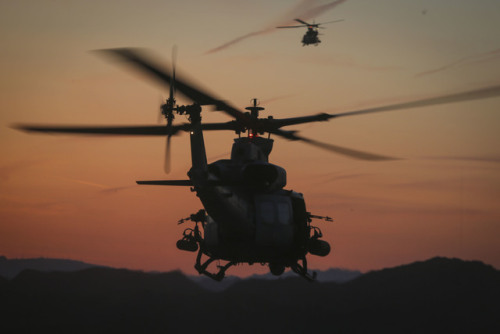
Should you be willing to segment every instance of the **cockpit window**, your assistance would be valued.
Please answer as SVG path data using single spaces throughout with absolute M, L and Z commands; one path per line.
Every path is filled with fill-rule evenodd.
M 291 224 L 291 209 L 288 202 L 284 202 L 262 201 L 260 204 L 260 212 L 262 223 L 269 224 L 273 224 L 286 225 Z
M 273 203 L 268 201 L 264 201 L 260 203 L 260 208 L 262 220 L 263 223 L 268 224 L 273 224 L 275 220 L 275 216 Z
M 282 202 L 278 203 L 277 202 L 278 214 L 278 223 L 281 224 L 285 225 L 290 223 L 290 209 L 288 203 Z

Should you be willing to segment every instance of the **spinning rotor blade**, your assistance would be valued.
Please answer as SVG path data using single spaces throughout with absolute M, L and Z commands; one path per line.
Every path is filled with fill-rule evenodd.
M 376 154 L 365 152 L 331 144 L 321 142 L 300 136 L 297 135 L 295 131 L 276 130 L 271 133 L 290 140 L 301 141 L 326 150 L 349 157 L 358 159 L 363 160 L 378 161 L 399 160 L 398 158 L 395 158 Z
M 280 128 L 286 126 L 322 121 L 327 121 L 333 118 L 358 115 L 379 112 L 407 109 L 450 103 L 461 102 L 465 101 L 482 99 L 496 97 L 500 96 L 500 85 L 497 85 L 474 90 L 424 99 L 378 107 L 344 112 L 335 114 L 322 113 L 314 115 L 290 118 L 265 120 L 267 122 L 263 128 L 271 130 Z
M 326 114 L 331 118 L 346 116 L 350 116 L 370 113 L 388 111 L 421 107 L 442 104 L 489 98 L 500 96 L 500 85 L 496 85 L 475 90 L 468 91 L 452 94 L 435 97 L 402 103 L 379 107 L 357 110 L 334 114 Z
M 100 53 L 116 57 L 120 59 L 128 61 L 131 65 L 164 84 L 171 85 L 173 80 L 173 73 L 166 69 L 162 69 L 159 65 L 155 64 L 145 52 L 138 49 L 126 48 L 119 48 L 117 49 L 110 49 L 98 50 Z M 246 124 L 252 123 L 251 119 L 241 111 L 225 102 L 214 97 L 185 78 L 179 78 L 178 73 L 175 82 L 175 90 L 196 103 L 203 105 L 215 105 L 217 109 L 224 112 L 242 122 Z
M 332 118 L 365 114 L 370 113 L 423 107 L 441 104 L 459 102 L 496 97 L 500 96 L 500 85 L 468 91 L 435 97 L 402 103 L 379 107 L 358 110 L 335 114 L 327 114 L 325 113 L 309 116 L 281 119 L 272 119 L 263 124 L 263 128 L 267 131 L 281 137 L 291 140 L 299 140 L 330 151 L 355 158 L 366 160 L 394 160 L 394 158 L 355 150 L 317 141 L 296 135 L 296 131 L 290 131 L 280 130 L 281 127 L 319 121 L 326 121 Z
M 340 19 L 336 20 L 330 21 L 319 23 L 315 24 L 317 25 L 322 25 L 326 24 L 340 22 L 345 20 L 343 19 Z
M 177 46 L 174 45 L 173 49 L 172 50 L 172 84 L 170 84 L 170 98 L 174 98 L 176 91 L 175 87 L 176 85 L 176 77 L 175 73 L 177 60 Z
M 188 123 L 184 123 L 179 125 L 172 125 L 169 131 L 166 127 L 161 125 L 149 126 L 54 126 L 22 125 L 14 125 L 13 128 L 24 131 L 58 134 L 94 135 L 106 135 L 153 136 L 168 136 L 169 132 L 170 131 L 171 135 L 175 135 L 180 131 L 189 132 L 192 126 Z M 224 123 L 202 123 L 202 129 L 210 131 L 219 130 L 227 130 L 236 131 L 242 129 L 235 120 Z
M 164 125 L 146 126 L 49 126 L 27 125 L 20 124 L 22 125 L 14 125 L 13 127 L 20 130 L 31 132 L 35 132 L 59 134 L 98 135 L 135 135 L 158 136 L 162 136 L 167 135 L 167 130 Z M 184 129 L 185 125 L 177 126 L 173 130 L 173 134 L 180 130 L 189 131 Z
M 97 52 L 120 59 L 128 61 L 130 65 L 138 69 L 164 84 L 169 86 L 172 84 L 173 74 L 167 68 L 161 68 L 150 58 L 146 54 L 143 50 L 130 48 L 119 48 L 115 49 L 108 49 L 98 50 Z M 184 96 L 202 105 L 214 104 L 214 99 L 195 87 L 193 84 L 188 84 L 183 82 L 182 79 L 177 78 L 176 81 L 177 87 Z
M 308 26 L 312 26 L 312 25 L 300 19 L 295 19 L 295 21 L 296 21 L 303 24 Z
M 167 135 L 165 152 L 164 165 L 164 169 L 165 173 L 169 173 L 171 169 L 170 156 L 171 158 L 171 145 L 172 129 L 172 125 L 174 118 L 174 114 L 171 108 L 166 116 L 167 120 L 166 130 L 167 128 Z M 177 56 L 177 48 L 175 45 L 172 50 L 172 81 L 170 85 L 170 93 L 169 100 L 172 107 L 175 105 L 175 86 L 176 82 L 175 75 Z
M 322 113 L 315 115 L 298 117 L 281 119 L 272 119 L 268 121 L 270 124 L 270 128 L 280 128 L 286 126 L 301 124 L 313 122 L 324 121 L 328 121 L 331 117 L 332 119 L 332 115 L 325 113 Z
M 275 28 L 297 28 L 306 26 L 304 25 L 298 25 L 296 26 L 279 26 Z

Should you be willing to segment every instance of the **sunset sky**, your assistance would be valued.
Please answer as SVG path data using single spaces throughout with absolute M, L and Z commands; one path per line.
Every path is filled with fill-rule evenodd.
M 168 96 L 168 90 L 133 72 L 90 51 L 104 48 L 147 47 L 159 59 L 170 59 L 173 46 L 178 45 L 178 68 L 217 96 L 242 109 L 254 98 L 260 99 L 264 117 L 272 115 L 277 118 L 355 110 L 500 84 L 500 1 L 488 0 L 467 1 L 449 0 L 346 0 L 327 7 L 333 1 L 297 0 L 209 0 L 83 1 L 69 0 L 0 1 L 0 254 L 12 258 L 47 257 L 66 258 L 130 269 L 167 271 L 177 269 L 193 275 L 194 254 L 177 250 L 175 244 L 185 227 L 176 222 L 201 208 L 198 198 L 186 188 L 137 186 L 135 180 L 184 179 L 190 166 L 189 136 L 173 137 L 171 174 L 163 173 L 165 138 L 76 136 L 26 134 L 10 127 L 19 123 L 93 125 L 156 125 L 161 97 Z M 329 122 L 290 127 L 305 137 L 402 159 L 397 161 L 369 162 L 350 159 L 301 143 L 277 139 L 269 161 L 287 169 L 288 188 L 303 193 L 309 212 L 334 217 L 334 223 L 316 221 L 334 251 L 326 258 L 308 257 L 312 268 L 324 269 L 338 267 L 368 271 L 441 256 L 483 261 L 500 269 L 500 98 L 340 118 Z M 340 19 L 344 21 L 323 26 L 320 46 L 303 47 L 300 41 L 306 29 L 272 29 L 278 25 L 292 24 L 295 17 L 323 22 Z M 234 133 L 207 133 L 205 137 L 209 161 L 229 157 Z M 244 265 L 228 272 L 240 275 L 267 272 L 265 267 Z M 228 121 L 228 116 L 206 110 L 202 116 L 206 122 Z

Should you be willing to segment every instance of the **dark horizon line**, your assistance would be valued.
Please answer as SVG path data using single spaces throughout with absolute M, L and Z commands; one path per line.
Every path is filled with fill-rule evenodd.
M 86 262 L 81 260 L 77 260 L 69 258 L 56 258 L 40 256 L 41 257 L 19 258 L 9 258 L 4 255 L 0 255 L 0 265 L 2 261 L 17 261 L 40 260 L 63 261 L 68 261 L 92 267 L 100 267 L 121 270 L 119 269 L 148 273 L 167 273 L 179 271 L 188 276 L 198 276 L 186 273 L 181 269 L 174 269 L 165 271 L 159 270 L 154 270 L 134 269 L 126 267 L 117 267 Z M 489 263 L 479 260 L 468 260 L 461 258 L 436 255 L 422 260 L 416 260 L 396 265 L 372 269 L 364 271 L 359 269 L 353 269 L 342 267 L 330 267 L 327 269 L 310 268 L 311 271 L 325 272 L 331 270 L 339 270 L 353 272 L 358 272 L 362 274 L 366 274 L 370 272 L 394 268 L 411 264 L 425 262 L 437 258 L 441 258 L 453 260 L 459 260 L 465 262 L 480 262 L 486 265 L 488 265 L 500 271 L 500 269 Z M 265 275 L 267 274 L 254 273 L 244 277 Z M 228 276 L 234 276 L 233 274 Z

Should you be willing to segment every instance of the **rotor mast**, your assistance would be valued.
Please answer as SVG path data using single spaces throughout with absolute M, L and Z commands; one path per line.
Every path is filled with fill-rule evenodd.
M 250 111 L 250 115 L 252 119 L 257 120 L 259 117 L 259 113 L 261 110 L 265 110 L 265 108 L 259 106 L 259 103 L 257 98 L 253 98 L 252 101 L 253 105 L 245 108 L 245 109 Z M 259 133 L 258 131 L 259 130 L 252 127 L 248 129 L 248 135 L 250 138 L 257 137 Z M 257 124 L 257 122 L 254 123 Z

